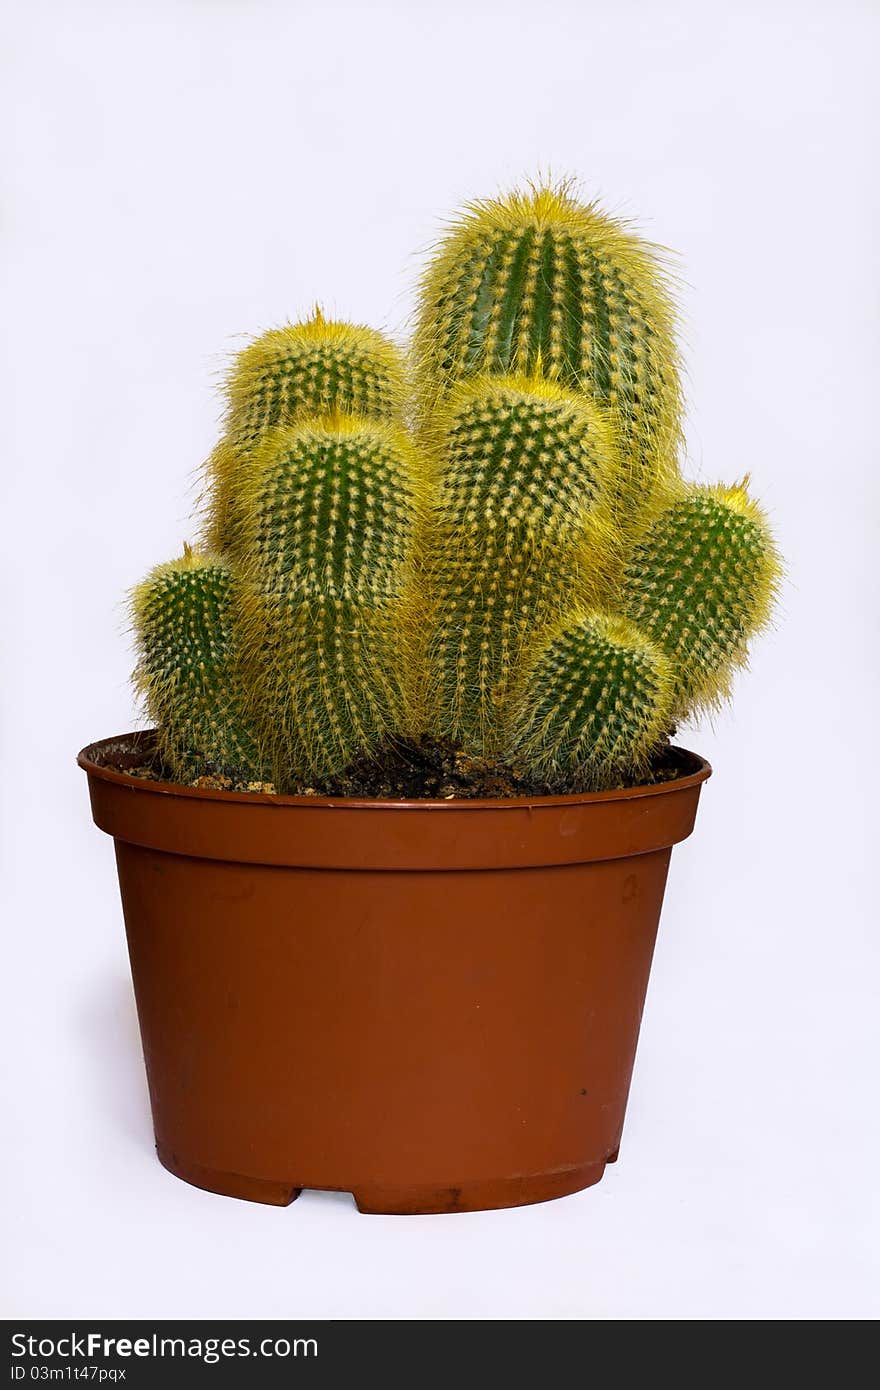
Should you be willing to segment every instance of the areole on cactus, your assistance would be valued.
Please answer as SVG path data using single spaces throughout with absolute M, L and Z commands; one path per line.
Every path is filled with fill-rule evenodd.
M 321 316 L 265 334 L 244 349 L 229 372 L 223 437 L 209 460 L 206 550 L 156 569 L 137 591 L 138 679 L 170 769 L 181 778 L 218 766 L 238 780 L 269 775 L 281 791 L 335 775 L 388 740 L 433 736 L 452 740 L 471 753 L 507 760 L 523 776 L 554 790 L 599 789 L 646 776 L 677 721 L 725 696 L 753 636 L 769 619 L 781 566 L 765 518 L 745 487 L 689 486 L 680 474 L 681 399 L 670 280 L 656 251 L 566 186 L 545 186 L 468 207 L 442 242 L 424 277 L 411 363 L 381 334 Z

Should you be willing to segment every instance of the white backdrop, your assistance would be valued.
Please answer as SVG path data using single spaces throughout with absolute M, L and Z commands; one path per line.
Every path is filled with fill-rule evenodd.
M 286 3 L 282 0 L 152 0 L 151 5 L 24 0 L 7 8 L 3 62 L 3 451 L 5 472 L 2 887 L 5 901 L 3 1194 L 10 1239 L 2 1314 L 46 1317 L 273 1316 L 645 1319 L 861 1319 L 878 1312 L 878 1220 L 869 1195 L 878 1167 L 876 922 L 871 923 L 876 825 L 878 266 L 875 91 L 879 13 L 870 0 L 739 0 L 739 4 L 461 0 Z M 122 595 L 150 565 L 175 554 L 187 533 L 188 485 L 217 428 L 216 373 L 240 336 L 299 315 L 319 298 L 328 310 L 404 333 L 420 254 L 461 199 L 493 192 L 541 169 L 580 176 L 584 190 L 681 254 L 692 476 L 731 481 L 748 469 L 775 522 L 790 571 L 775 635 L 759 643 L 732 712 L 686 735 L 715 764 L 693 839 L 675 852 L 620 1162 L 598 1187 L 567 1200 L 508 1212 L 408 1219 L 359 1216 L 348 1196 L 308 1193 L 286 1211 L 223 1200 L 174 1181 L 154 1159 L 110 841 L 92 827 L 76 749 L 134 724 Z

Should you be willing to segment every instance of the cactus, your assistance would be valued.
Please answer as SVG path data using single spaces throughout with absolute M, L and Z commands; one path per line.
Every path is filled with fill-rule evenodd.
M 226 773 L 240 780 L 262 780 L 261 761 L 256 738 L 244 715 L 235 654 L 235 581 L 231 568 L 221 556 L 195 553 L 187 545 L 182 558 L 157 566 L 133 592 L 132 610 L 138 653 L 135 681 L 149 714 L 159 729 L 159 750 L 166 765 L 181 779 L 208 771 Z
M 541 378 L 485 377 L 466 382 L 453 390 L 432 419 L 437 490 L 436 513 L 442 530 L 482 545 L 491 534 L 502 551 L 551 551 L 588 536 L 598 569 L 609 566 L 616 539 L 610 505 L 610 492 L 616 466 L 613 435 L 605 418 L 588 400 L 580 400 Z
M 768 622 L 780 576 L 780 561 L 763 513 L 748 495 L 745 481 L 733 486 L 681 487 L 675 498 L 655 499 L 655 513 L 632 548 L 619 592 L 621 616 L 577 613 L 568 616 L 545 642 L 522 679 L 508 724 L 507 751 L 532 773 L 573 788 L 606 787 L 621 776 L 647 774 L 650 760 L 678 719 L 729 696 L 733 672 L 745 661 L 749 642 Z
M 304 776 L 322 777 L 337 772 L 405 721 L 397 676 L 402 658 L 410 579 L 408 564 L 419 506 L 418 471 L 409 439 L 401 429 L 333 413 L 270 432 L 253 455 L 241 493 L 245 541 L 242 574 L 247 595 L 240 627 L 244 681 L 254 697 L 253 717 L 271 751 L 275 782 L 284 787 Z
M 423 537 L 422 563 L 431 596 L 427 658 L 437 690 L 435 724 L 476 752 L 503 752 L 531 774 L 555 785 L 600 786 L 642 772 L 676 720 L 728 693 L 732 673 L 769 614 L 780 567 L 766 524 L 743 488 L 688 489 L 677 472 L 681 403 L 668 282 L 652 249 L 565 187 L 543 187 L 465 208 L 424 276 L 415 337 L 420 436 L 434 456 L 434 528 Z
M 171 766 L 180 777 L 215 767 L 270 776 L 281 791 L 314 777 L 332 775 L 406 721 L 398 675 L 414 620 L 416 584 L 409 557 L 423 488 L 411 443 L 399 422 L 404 402 L 402 360 L 394 347 L 374 331 L 325 321 L 318 313 L 307 323 L 275 330 L 244 349 L 230 373 L 226 434 L 211 459 L 208 539 L 220 548 L 161 567 L 138 589 L 134 601 L 141 653 L 136 679 L 145 692 Z M 185 597 L 165 600 L 166 587 L 182 585 Z M 198 593 L 190 594 L 191 570 L 199 575 Z M 194 650 L 191 629 L 203 645 Z
M 610 484 L 615 463 L 613 434 L 597 408 L 538 378 L 478 378 L 453 389 L 432 420 L 435 503 L 424 569 L 432 601 L 426 664 L 434 676 L 437 729 L 476 752 L 494 751 L 503 721 L 509 681 L 530 636 L 561 613 L 574 598 L 595 599 L 615 563 L 615 533 L 610 503 Z
M 566 184 L 559 187 L 539 186 L 503 198 L 470 204 L 452 227 L 424 277 L 415 340 L 422 419 L 430 420 L 445 391 L 458 380 L 486 372 L 531 374 L 538 371 L 572 391 L 584 393 L 613 416 L 620 437 L 621 463 L 617 481 L 622 508 L 635 509 L 643 489 L 674 473 L 680 433 L 681 407 L 671 299 L 656 251 L 592 204 L 580 204 Z
M 774 600 L 781 566 L 764 514 L 747 493 L 747 479 L 733 486 L 685 487 L 677 498 L 659 507 L 635 545 L 627 565 L 622 594 L 622 611 L 673 660 L 677 711 L 682 715 L 697 706 L 715 704 L 729 695 L 732 673 L 745 661 L 749 640 L 767 624 Z
M 207 544 L 220 550 L 235 551 L 241 540 L 242 519 L 237 495 L 251 454 L 268 432 L 276 427 L 333 411 L 373 420 L 400 421 L 405 403 L 405 372 L 402 356 L 388 339 L 370 328 L 325 319 L 317 307 L 311 318 L 302 323 L 274 329 L 257 338 L 238 355 L 226 383 L 227 402 L 224 434 L 207 464 L 209 498 Z
M 600 789 L 647 776 L 677 721 L 726 697 L 752 637 L 768 622 L 781 567 L 765 518 L 742 482 L 731 488 L 685 484 L 678 470 L 681 401 L 669 283 L 654 249 L 563 185 L 470 205 L 446 238 L 424 279 L 414 347 L 414 406 L 407 401 L 407 372 L 395 347 L 370 330 L 314 318 L 268 333 L 245 349 L 229 374 L 224 434 L 209 463 L 208 551 L 159 567 L 137 591 L 138 682 L 159 725 L 162 752 L 181 778 L 210 766 L 273 778 L 280 791 L 328 779 L 390 739 L 426 735 L 452 740 L 472 754 L 506 759 L 524 779 L 560 790 Z
M 631 775 L 648 772 L 650 757 L 669 730 L 673 687 L 671 663 L 636 626 L 616 616 L 593 612 L 574 612 L 539 646 L 531 668 L 525 672 L 508 721 L 508 755 L 552 785 L 559 784 L 569 790 L 587 790 L 605 787 L 625 770 Z
M 408 553 L 414 520 L 416 466 L 409 437 L 400 429 L 341 415 L 328 415 L 272 431 L 253 456 L 242 489 L 247 573 L 255 575 L 263 592 L 376 603 L 400 593 L 402 567 Z

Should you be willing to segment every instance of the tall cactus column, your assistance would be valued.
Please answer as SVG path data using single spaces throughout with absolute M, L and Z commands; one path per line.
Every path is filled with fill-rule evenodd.
M 434 450 L 436 481 L 434 525 L 426 540 L 424 563 L 433 597 L 428 665 L 437 673 L 439 727 L 479 752 L 502 753 L 531 775 L 569 789 L 608 786 L 620 775 L 647 775 L 651 758 L 681 716 L 726 694 L 733 672 L 769 613 L 780 566 L 766 524 L 744 489 L 689 489 L 678 474 L 681 405 L 673 307 L 662 256 L 596 207 L 578 203 L 567 188 L 540 188 L 467 207 L 440 246 L 424 278 L 416 334 L 419 430 Z
M 436 728 L 477 753 L 498 753 L 510 683 L 535 632 L 560 615 L 578 594 L 584 601 L 595 597 L 614 561 L 615 536 L 608 492 L 614 460 L 612 435 L 600 411 L 539 378 L 493 377 L 470 380 L 453 389 L 433 416 L 434 507 L 425 564 L 432 605 L 426 666 L 433 673 L 436 693 Z
M 334 414 L 270 432 L 254 455 L 240 495 L 246 540 L 242 571 L 246 595 L 240 625 L 245 685 L 252 697 L 253 718 L 272 754 L 276 780 L 282 788 L 304 776 L 323 777 L 340 771 L 357 756 L 373 749 L 385 734 L 399 729 L 404 717 L 400 680 L 407 603 L 411 602 L 410 558 L 419 502 L 418 471 L 409 437 L 394 427 Z
M 547 641 L 614 596 L 639 512 L 651 490 L 676 478 L 681 409 L 671 301 L 652 250 L 593 206 L 578 204 L 567 188 L 543 188 L 469 206 L 445 238 L 424 277 L 415 339 L 420 437 L 428 442 L 435 458 L 437 502 L 423 562 L 434 598 L 428 664 L 436 672 L 440 728 L 481 753 L 509 749 L 522 731 L 523 672 L 534 672 Z M 639 725 L 638 756 L 643 755 L 648 732 L 662 733 L 665 705 L 661 701 Z M 626 757 L 624 729 L 603 742 Z M 534 764 L 544 774 L 549 758 L 541 753 Z M 631 654 L 633 670 L 639 666 L 641 643 Z M 573 636 L 569 656 L 586 648 Z M 625 627 L 613 628 L 618 645 Z M 582 750 L 586 735 L 571 746 Z

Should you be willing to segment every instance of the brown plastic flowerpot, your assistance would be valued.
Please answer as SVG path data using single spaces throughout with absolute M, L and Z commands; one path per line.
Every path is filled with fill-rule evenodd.
M 383 802 L 225 793 L 140 780 L 109 765 L 135 766 L 152 747 L 152 734 L 103 740 L 78 755 L 88 775 L 94 821 L 114 838 L 158 1152 L 163 1165 L 190 1183 L 218 1193 L 283 1205 L 307 1188 L 350 1190 L 363 1212 L 430 1213 L 516 1206 L 573 1193 L 598 1181 L 617 1154 L 672 844 L 689 836 L 709 765 L 680 750 L 681 778 L 654 786 L 597 794 L 501 801 Z

